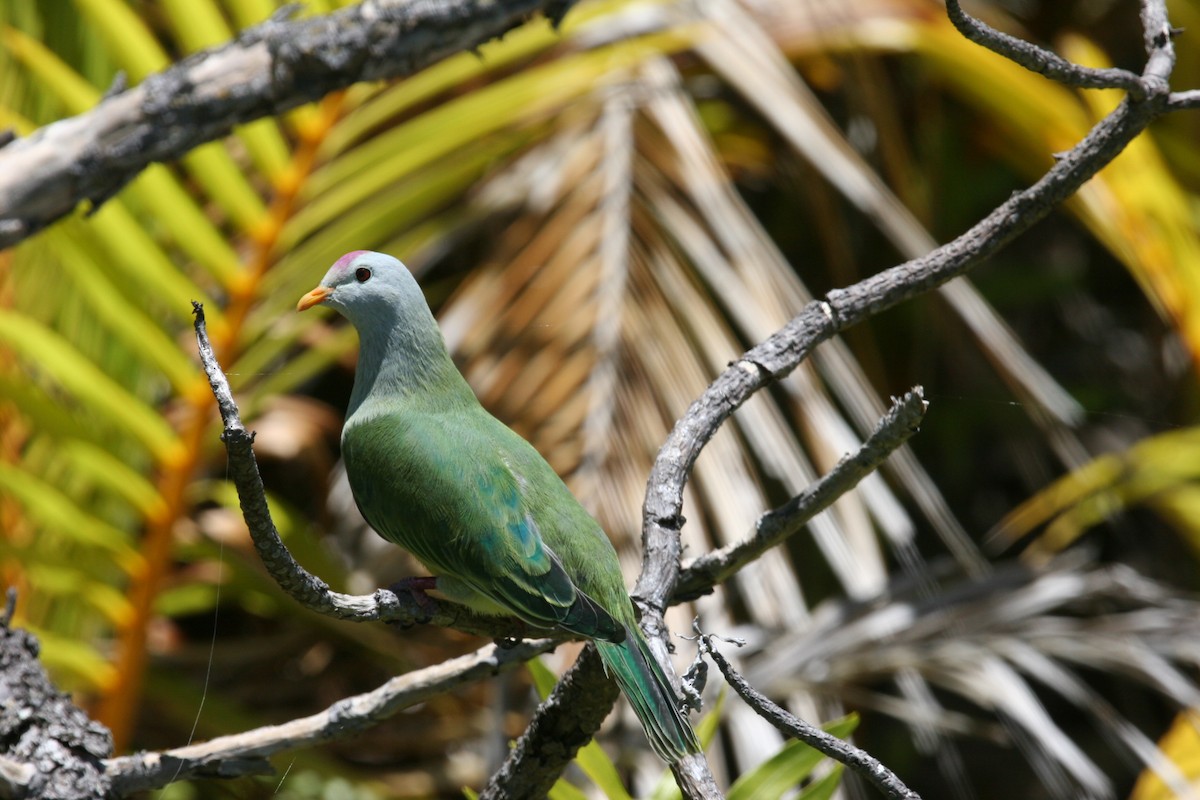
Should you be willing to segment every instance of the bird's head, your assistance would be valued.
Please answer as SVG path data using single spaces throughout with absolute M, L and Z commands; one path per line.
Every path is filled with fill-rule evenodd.
M 362 250 L 350 252 L 338 259 L 328 271 L 318 286 L 303 296 L 297 304 L 297 310 L 303 311 L 318 305 L 327 305 L 340 312 L 359 328 L 362 322 L 403 313 L 408 305 L 417 301 L 424 307 L 424 299 L 416 282 L 403 263 L 391 256 L 381 253 Z

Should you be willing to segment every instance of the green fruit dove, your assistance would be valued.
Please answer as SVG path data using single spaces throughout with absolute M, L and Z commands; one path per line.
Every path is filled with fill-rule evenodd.
M 342 451 L 353 495 L 367 522 L 383 537 L 411 551 L 435 577 L 428 584 L 449 599 L 486 614 L 514 616 L 533 626 L 562 630 L 594 640 L 604 664 L 631 703 L 656 753 L 671 764 L 701 748 L 675 693 L 640 632 L 611 541 L 543 458 L 530 444 L 484 409 L 450 358 L 440 330 L 415 279 L 398 259 L 377 252 L 354 251 L 337 260 L 318 286 L 298 301 L 299 311 L 321 304 L 334 308 L 353 324 L 361 338 L 358 365 L 342 436 Z

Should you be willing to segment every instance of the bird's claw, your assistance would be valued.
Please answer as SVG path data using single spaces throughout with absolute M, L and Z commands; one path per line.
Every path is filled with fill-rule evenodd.
M 428 624 L 434 617 L 439 609 L 437 600 L 429 596 L 427 592 L 436 588 L 436 578 L 430 576 L 406 577 L 387 588 L 399 597 L 405 593 L 411 598 L 419 611 L 414 615 L 412 622 L 399 623 L 401 628 L 408 628 L 416 624 Z

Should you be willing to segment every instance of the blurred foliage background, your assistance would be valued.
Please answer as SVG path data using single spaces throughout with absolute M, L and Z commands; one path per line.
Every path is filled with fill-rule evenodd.
M 654 454 L 674 420 L 732 358 L 783 324 L 807 299 L 933 248 L 1038 176 L 1120 98 L 1116 93 L 1067 91 L 961 39 L 934 0 L 584 0 L 556 31 L 540 19 L 402 82 L 356 86 L 150 169 L 92 215 L 80 214 L 0 255 L 0 579 L 20 589 L 18 621 L 42 638 L 45 665 L 113 731 L 120 750 L 163 748 L 307 714 L 400 672 L 479 645 L 454 632 L 334 623 L 295 608 L 259 568 L 227 481 L 212 400 L 193 353 L 190 300 L 204 301 L 214 342 L 252 428 L 280 531 L 302 562 L 340 590 L 369 591 L 415 568 L 365 531 L 337 469 L 339 424 L 352 379 L 355 337 L 335 318 L 292 313 L 296 299 L 346 250 L 381 249 L 401 257 L 420 277 L 460 365 L 487 406 L 535 443 L 603 522 L 635 573 L 642 489 Z M 687 495 L 687 548 L 694 554 L 747 534 L 757 515 L 800 490 L 868 433 L 887 396 L 924 384 L 932 409 L 912 447 L 809 526 L 808 532 L 669 621 L 681 632 L 698 613 L 707 629 L 748 639 L 738 663 L 759 686 L 815 721 L 861 711 L 857 740 L 929 797 L 1165 797 L 1182 787 L 1198 746 L 1186 709 L 1198 706 L 1195 599 L 1200 533 L 1195 367 L 1200 349 L 1197 115 L 1180 113 L 1156 125 L 1067 205 L 971 276 L 857 328 L 738 413 L 701 457 Z M 10 0 L 0 5 L 0 126 L 22 134 L 95 105 L 120 71 L 133 83 L 274 13 L 274 0 Z M 525 674 L 446 695 L 354 739 L 277 760 L 283 779 L 172 786 L 170 797 L 273 795 L 292 797 L 454 796 L 483 782 L 527 720 L 535 695 Z M 1081 63 L 1141 68 L 1136 2 L 1008 0 L 971 8 L 998 27 L 1048 45 Z M 776 733 L 733 700 L 723 702 L 711 758 L 724 783 L 753 770 L 783 745 Z M 601 738 L 617 768 L 643 794 L 661 777 L 634 723 L 617 713 Z M 1200 70 L 1200 2 L 1172 0 L 1171 21 L 1182 28 L 1175 88 L 1192 88 Z M 1154 746 L 1173 721 L 1174 768 Z M 560 671 L 576 652 L 565 646 L 547 664 Z M 337 3 L 308 0 L 302 13 L 326 13 Z

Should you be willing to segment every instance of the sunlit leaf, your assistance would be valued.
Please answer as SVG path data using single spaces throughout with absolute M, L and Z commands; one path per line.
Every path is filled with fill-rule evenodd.
M 1197 728 L 1198 721 L 1195 710 L 1185 710 L 1177 715 L 1171 726 L 1159 741 L 1159 746 L 1187 781 L 1193 791 L 1200 789 L 1200 732 Z M 1147 768 L 1140 775 L 1128 800 L 1175 800 L 1181 796 L 1165 783 L 1154 770 Z
M 0 485 L 6 493 L 20 501 L 30 516 L 75 541 L 108 552 L 127 571 L 139 568 L 141 560 L 128 535 L 91 515 L 63 493 L 25 471 L 0 462 Z
M 72 114 L 80 114 L 95 105 L 101 93 L 42 44 L 14 28 L 0 27 L 0 44 L 41 80 L 46 87 L 58 97 Z
M 157 613 L 170 617 L 177 617 L 211 612 L 219 595 L 217 587 L 208 583 L 190 583 L 167 589 L 156 597 L 155 608 Z
M 685 31 L 646 37 L 553 62 L 548 66 L 532 69 L 438 107 L 370 141 L 316 174 L 306 188 L 312 199 L 288 226 L 289 237 L 302 238 L 371 195 L 436 158 L 444 157 L 472 141 L 507 126 L 534 119 L 583 92 L 590 91 L 594 82 L 602 75 L 656 53 L 670 52 L 686 45 L 689 39 Z
M 76 5 L 85 16 L 94 23 L 101 34 L 109 42 L 111 50 L 134 82 L 139 82 L 152 73 L 162 70 L 170 63 L 164 49 L 141 19 L 128 4 L 120 0 L 74 0 Z
M 548 795 L 551 800 L 586 800 L 587 794 L 565 780 L 560 778 L 552 787 Z
M 838 789 L 844 769 L 844 765 L 838 764 L 825 776 L 814 781 L 798 795 L 797 800 L 829 800 Z
M 86 300 L 109 329 L 130 351 L 162 371 L 178 392 L 197 381 L 198 373 L 193 363 L 179 349 L 177 345 L 144 310 L 133 305 L 125 294 L 117 290 L 107 279 L 102 268 L 95 260 L 85 241 L 74 238 L 70 229 L 65 229 L 48 238 L 49 247 L 59 250 L 61 263 Z
M 61 454 L 79 474 L 98 486 L 125 500 L 146 518 L 158 517 L 165 512 L 165 504 L 156 487 L 142 474 L 107 450 L 90 443 L 76 440 L 58 444 L 57 448 Z
M 84 358 L 63 338 L 43 325 L 12 311 L 0 309 L 0 339 L 39 371 L 49 376 L 83 403 L 92 413 L 132 435 L 161 461 L 168 462 L 177 456 L 179 443 L 173 430 L 157 413 L 133 396 L 92 363 Z
M 115 681 L 116 676 L 114 667 L 95 647 L 72 638 L 61 636 L 50 630 L 30 626 L 30 631 L 40 640 L 40 661 L 49 670 L 62 679 L 65 686 L 95 691 L 103 691 Z
M 753 771 L 742 776 L 731 786 L 727 794 L 728 800 L 770 800 L 780 797 L 797 788 L 802 781 L 808 777 L 825 756 L 802 742 L 792 740 L 781 750 Z M 857 726 L 857 717 L 851 716 L 821 726 L 830 734 L 844 738 Z
M 115 200 L 104 205 L 92 218 L 92 224 L 87 228 L 104 246 L 109 257 L 104 263 L 119 270 L 124 292 L 150 300 L 156 309 L 166 311 L 178 320 L 188 322 L 192 313 L 191 301 L 195 300 L 210 306 L 207 296 L 172 263 L 169 256 L 147 233 L 123 202 Z M 221 314 L 215 310 L 210 315 L 210 324 L 221 325 Z
M 1045 487 L 1009 513 L 996 527 L 991 536 L 1011 543 L 1045 524 L 1045 529 L 1037 538 L 1033 552 L 1041 555 L 1060 551 L 1071 544 L 1086 530 L 1133 506 L 1144 504 L 1165 509 L 1184 511 L 1186 498 L 1194 496 L 1195 485 L 1200 479 L 1200 428 L 1185 428 L 1146 438 L 1124 452 L 1100 456 Z M 1200 553 L 1200 528 L 1186 512 L 1172 515 L 1179 524 L 1178 528 L 1192 547 Z
M 62 598 L 79 595 L 87 604 L 99 610 L 114 626 L 127 623 L 131 615 L 130 604 L 121 591 L 89 574 L 86 569 L 79 569 L 72 566 L 62 566 L 42 561 L 35 561 L 27 565 L 27 575 L 30 586 L 41 595 Z

